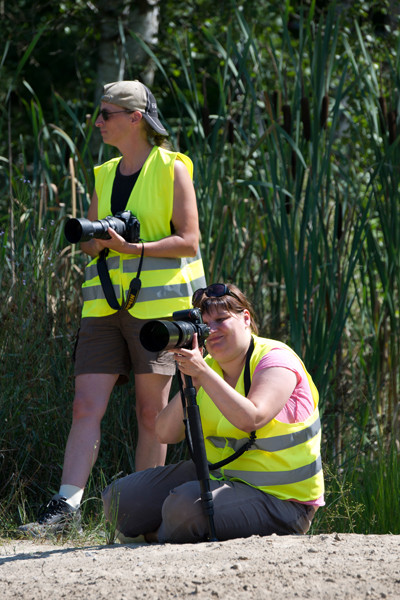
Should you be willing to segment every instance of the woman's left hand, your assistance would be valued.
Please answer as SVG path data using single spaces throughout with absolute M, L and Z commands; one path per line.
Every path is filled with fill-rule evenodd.
M 203 358 L 203 348 L 200 348 L 198 344 L 198 336 L 196 332 L 193 336 L 192 349 L 182 348 L 177 348 L 169 352 L 173 353 L 176 362 L 181 373 L 195 378 L 200 376 L 204 371 L 206 367 L 206 364 Z
M 132 244 L 128 242 L 112 228 L 109 228 L 107 231 L 111 238 L 106 240 L 102 239 L 97 239 L 98 243 L 102 245 L 103 248 L 108 248 L 122 254 L 140 254 L 141 250 L 141 244 Z

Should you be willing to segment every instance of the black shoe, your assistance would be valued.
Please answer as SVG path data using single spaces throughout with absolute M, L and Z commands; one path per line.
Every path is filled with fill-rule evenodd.
M 81 517 L 80 510 L 72 508 L 66 501 L 66 498 L 56 494 L 50 501 L 39 513 L 37 521 L 20 526 L 17 531 L 22 534 L 27 536 L 36 537 L 64 534 L 75 532 L 82 533 L 81 522 Z

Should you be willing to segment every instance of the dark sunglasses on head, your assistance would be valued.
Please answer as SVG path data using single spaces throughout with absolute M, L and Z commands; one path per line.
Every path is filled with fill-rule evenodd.
M 124 113 L 129 114 L 134 111 L 127 110 L 117 111 L 109 111 L 105 109 L 103 109 L 99 111 L 99 113 L 104 121 L 107 121 L 110 117 L 111 116 L 115 114 Z
M 226 284 L 220 283 L 212 284 L 205 288 L 200 288 L 193 293 L 192 300 L 193 305 L 200 300 L 204 293 L 208 297 L 221 297 L 225 295 L 230 295 L 234 297 L 240 301 L 237 295 L 230 290 Z

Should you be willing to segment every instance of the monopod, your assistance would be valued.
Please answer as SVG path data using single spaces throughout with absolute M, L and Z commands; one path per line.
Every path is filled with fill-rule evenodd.
M 210 484 L 209 467 L 206 454 L 203 432 L 199 408 L 196 399 L 196 390 L 193 385 L 191 376 L 183 375 L 184 383 L 182 381 L 182 375 L 178 369 L 177 373 L 181 394 L 184 416 L 186 439 L 190 454 L 196 468 L 197 477 L 200 485 L 201 499 L 204 512 L 208 520 L 209 533 L 208 538 L 209 541 L 217 541 L 214 522 L 214 510 L 212 494 L 210 488 Z

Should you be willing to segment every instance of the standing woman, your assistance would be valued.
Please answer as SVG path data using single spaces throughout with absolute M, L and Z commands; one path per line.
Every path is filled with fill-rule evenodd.
M 86 268 L 83 290 L 83 309 L 75 361 L 75 393 L 72 425 L 66 447 L 60 493 L 53 497 L 36 522 L 20 527 L 23 533 L 60 532 L 70 523 L 80 524 L 79 506 L 90 471 L 97 458 L 100 440 L 100 426 L 114 385 L 128 382 L 130 370 L 134 371 L 138 436 L 135 458 L 136 471 L 165 464 L 167 445 L 156 438 L 155 425 L 157 416 L 167 404 L 171 381 L 175 368 L 174 357 L 165 352 L 160 354 L 148 352 L 139 344 L 139 332 L 145 320 L 169 317 L 173 311 L 190 308 L 193 291 L 204 285 L 204 272 L 199 249 L 199 227 L 195 192 L 192 181 L 193 168 L 191 160 L 186 155 L 168 150 L 165 143 L 168 133 L 159 120 L 156 102 L 150 90 L 138 81 L 121 81 L 105 85 L 96 124 L 105 143 L 116 147 L 121 155 L 95 168 L 95 189 L 87 216 L 92 222 L 128 209 L 140 221 L 140 242 L 130 243 L 110 227 L 108 240 L 93 239 L 81 244 L 82 250 L 93 258 Z M 114 307 L 99 275 L 99 261 L 108 272 L 117 303 Z M 125 305 L 131 281 L 136 277 L 140 279 L 141 287 L 134 304 Z

